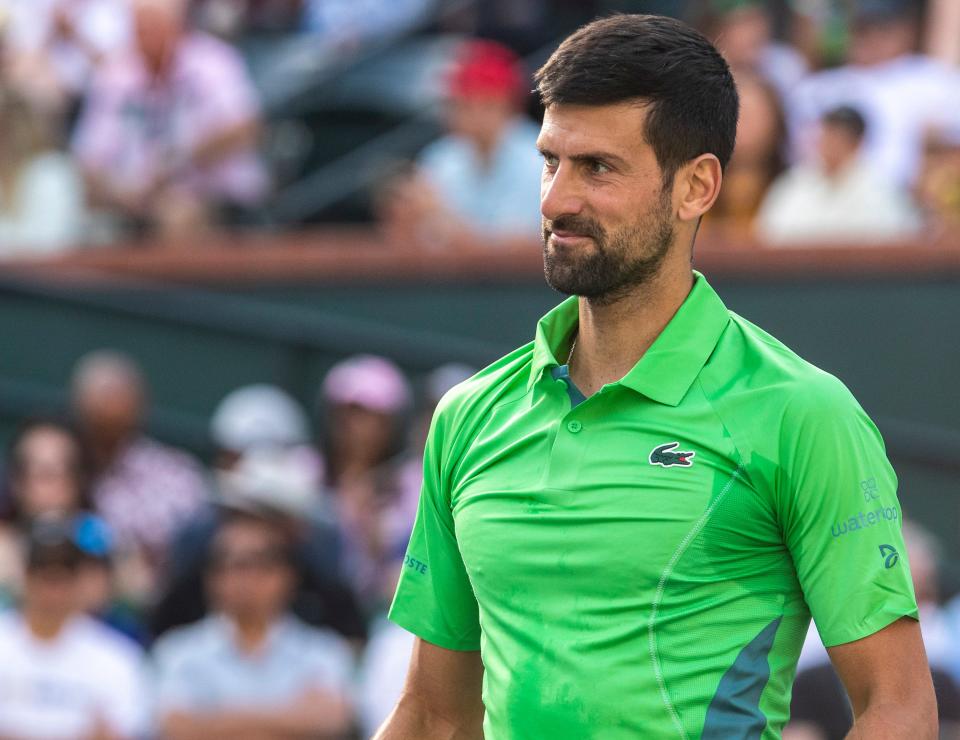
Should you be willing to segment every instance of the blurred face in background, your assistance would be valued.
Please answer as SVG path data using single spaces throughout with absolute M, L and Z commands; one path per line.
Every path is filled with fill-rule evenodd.
M 134 0 L 133 9 L 134 34 L 138 50 L 147 66 L 154 74 L 161 75 L 167 70 L 183 31 L 184 17 L 184 0 Z
M 23 604 L 25 611 L 39 615 L 48 620 L 63 620 L 79 610 L 81 601 L 81 586 L 79 565 L 76 561 L 70 562 L 65 559 L 59 559 L 46 562 L 30 564 L 27 568 L 23 592 Z
M 14 451 L 14 473 L 12 487 L 18 510 L 23 517 L 30 519 L 49 514 L 64 514 L 76 511 L 81 505 L 80 454 L 75 438 L 67 432 L 54 426 L 37 426 L 22 437 Z
M 341 459 L 351 461 L 354 466 L 362 464 L 368 467 L 373 467 L 382 461 L 392 448 L 396 433 L 397 423 L 396 417 L 390 413 L 374 410 L 358 404 L 336 404 L 331 409 L 331 438 L 335 454 Z
M 768 161 L 772 152 L 776 152 L 782 144 L 781 136 L 783 131 L 782 113 L 774 90 L 755 76 L 745 76 L 738 77 L 737 82 L 740 99 L 740 115 L 738 120 L 736 144 L 731 162 L 734 166 L 743 165 L 752 165 Z
M 452 133 L 470 140 L 480 149 L 489 149 L 495 146 L 504 128 L 517 115 L 516 104 L 508 97 L 489 95 L 452 96 L 447 103 L 447 125 Z
M 719 48 L 733 69 L 755 69 L 760 63 L 762 53 L 771 39 L 772 30 L 768 13 L 762 6 L 746 6 L 730 12 L 717 22 L 715 37 Z
M 856 157 L 861 143 L 861 138 L 844 126 L 825 122 L 821 127 L 820 136 L 818 142 L 818 153 L 824 170 L 829 174 L 834 174 L 840 171 Z
M 238 621 L 269 621 L 279 616 L 287 609 L 295 583 L 295 574 L 289 559 L 288 541 L 278 525 L 251 517 L 230 519 L 223 524 L 215 539 L 209 568 L 208 587 L 213 606 L 222 613 Z
M 874 22 L 863 22 L 854 24 L 851 35 L 848 56 L 850 63 L 861 66 L 871 66 L 893 60 L 914 50 L 917 39 L 917 25 L 909 18 L 900 18 Z
M 145 405 L 144 391 L 139 379 L 105 368 L 82 379 L 74 388 L 72 401 L 75 414 L 86 441 L 91 443 L 98 466 L 110 461 L 102 459 L 114 453 L 121 446 L 136 434 L 139 429 Z

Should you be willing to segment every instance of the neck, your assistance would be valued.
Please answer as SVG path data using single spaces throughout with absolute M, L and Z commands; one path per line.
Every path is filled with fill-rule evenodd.
M 23 613 L 24 620 L 31 634 L 41 641 L 47 642 L 55 640 L 59 635 L 71 615 L 54 613 L 47 610 L 27 607 Z
M 232 621 L 236 630 L 235 638 L 240 651 L 246 653 L 253 653 L 258 651 L 265 641 L 269 630 L 273 622 L 273 618 L 263 615 L 245 615 L 241 617 L 233 616 Z
M 605 385 L 620 380 L 636 365 L 673 317 L 691 290 L 693 283 L 693 276 L 688 262 L 685 269 L 668 270 L 667 265 L 651 280 L 615 302 L 607 304 L 579 298 L 579 327 L 574 354 L 570 363 L 570 377 L 584 395 L 590 396 Z

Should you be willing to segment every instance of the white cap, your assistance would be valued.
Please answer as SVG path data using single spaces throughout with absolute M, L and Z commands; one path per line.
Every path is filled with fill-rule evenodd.
M 245 453 L 236 466 L 228 470 L 218 471 L 217 476 L 221 504 L 228 507 L 256 513 L 272 512 L 300 518 L 308 518 L 315 510 L 320 500 L 322 473 L 322 461 L 313 449 L 306 447 L 289 448 L 258 448 Z
M 285 447 L 308 443 L 310 438 L 309 423 L 305 412 L 295 399 L 276 386 L 265 384 L 257 384 L 240 388 L 228 394 L 218 405 L 211 420 L 211 435 L 216 445 L 223 449 L 243 452 L 256 447 Z

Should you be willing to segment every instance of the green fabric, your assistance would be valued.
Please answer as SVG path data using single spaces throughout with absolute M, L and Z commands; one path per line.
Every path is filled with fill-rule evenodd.
M 787 718 L 791 683 L 811 612 L 827 645 L 860 639 L 905 615 L 917 615 L 901 534 L 895 478 L 878 431 L 841 382 L 803 361 L 763 331 L 728 310 L 702 276 L 697 275 L 692 292 L 656 342 L 629 374 L 575 406 L 552 370 L 568 349 L 578 319 L 576 299 L 565 301 L 540 321 L 535 339 L 451 391 L 438 408 L 426 446 L 424 491 L 390 617 L 427 641 L 450 649 L 483 651 L 486 738 L 697 738 L 703 735 L 709 707 L 722 707 L 724 727 L 733 727 L 741 710 L 745 737 L 759 715 L 766 719 L 761 738 L 777 738 Z M 762 664 L 737 658 L 762 633 L 768 666 L 751 680 L 743 668 Z M 731 685 L 751 686 L 743 699 L 727 700 Z

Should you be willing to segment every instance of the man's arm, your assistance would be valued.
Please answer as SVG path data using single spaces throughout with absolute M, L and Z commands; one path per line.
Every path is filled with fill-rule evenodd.
M 399 702 L 373 740 L 482 740 L 484 709 L 481 696 L 483 665 L 478 651 L 455 651 L 442 648 L 418 638 L 415 643 L 406 682 Z
M 881 630 L 862 639 L 828 648 L 830 658 L 846 689 L 852 704 L 855 721 L 848 738 L 870 740 L 934 740 L 938 735 L 937 708 L 933 685 L 918 622 L 905 616 Z

